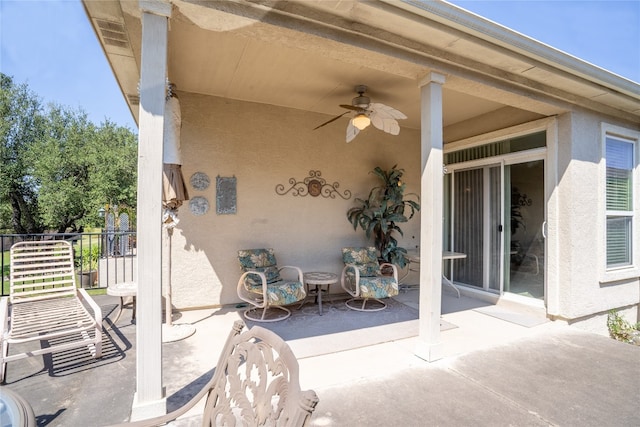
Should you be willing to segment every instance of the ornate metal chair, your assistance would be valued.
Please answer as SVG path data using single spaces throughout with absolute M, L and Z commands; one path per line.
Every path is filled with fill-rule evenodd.
M 353 297 L 345 303 L 350 309 L 360 311 L 377 311 L 385 309 L 387 305 L 381 299 L 398 295 L 399 289 L 397 268 L 394 264 L 385 263 L 379 264 L 377 257 L 377 250 L 373 247 L 347 247 L 342 249 L 343 261 L 345 265 L 342 271 L 341 284 L 344 290 Z M 381 271 L 386 267 L 392 269 L 392 276 L 383 275 Z M 366 306 L 371 301 L 375 302 Z
M 241 332 L 244 326 L 243 321 L 236 321 L 228 337 L 212 378 L 188 403 L 171 413 L 154 418 L 130 423 L 123 423 L 113 427 L 148 427 L 164 425 L 239 426 L 274 426 L 297 427 L 307 425 L 310 418 L 319 400 L 317 394 L 312 390 L 301 391 L 299 380 L 299 365 L 295 356 L 285 341 L 273 332 L 259 326 L 255 326 L 245 332 Z M 186 414 L 205 398 L 205 402 L 200 424 L 196 417 Z
M 238 256 L 241 268 L 243 272 L 238 282 L 237 291 L 239 298 L 252 305 L 244 314 L 247 319 L 259 322 L 271 322 L 287 319 L 291 314 L 290 310 L 284 306 L 301 301 L 306 297 L 303 281 L 303 274 L 300 268 L 293 266 L 283 266 L 278 268 L 273 248 L 265 249 L 247 249 L 238 251 Z M 285 269 L 293 271 L 297 276 L 293 279 L 285 279 L 281 277 L 280 272 Z

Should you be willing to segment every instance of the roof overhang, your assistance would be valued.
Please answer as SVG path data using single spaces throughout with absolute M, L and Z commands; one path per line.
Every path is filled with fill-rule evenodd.
M 234 0 L 219 1 L 173 0 L 169 32 L 169 78 L 183 91 L 311 111 L 332 116 L 343 112 L 337 105 L 351 102 L 356 84 L 367 84 L 372 99 L 395 107 L 410 117 L 401 125 L 417 129 L 420 125 L 419 81 L 432 70 L 445 74 L 443 115 L 445 129 L 483 118 L 494 117 L 517 117 L 526 120 L 558 114 L 578 106 L 634 122 L 640 122 L 640 85 L 597 67 L 445 2 L 408 0 L 342 1 L 307 0 L 301 1 Z M 134 117 L 138 116 L 138 86 L 140 65 L 141 21 L 139 2 L 130 0 L 97 2 L 84 0 L 85 8 Z

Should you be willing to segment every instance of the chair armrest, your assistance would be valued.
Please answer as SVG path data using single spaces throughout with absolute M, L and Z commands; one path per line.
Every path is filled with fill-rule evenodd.
M 281 271 L 285 269 L 292 269 L 296 272 L 298 276 L 298 280 L 300 283 L 304 283 L 303 274 L 302 270 L 298 267 L 294 266 L 283 266 L 278 269 L 280 271 Z
M 242 274 L 238 282 L 237 289 L 237 294 L 242 300 L 260 308 L 264 308 L 265 305 L 268 300 L 267 289 L 267 281 L 266 276 L 263 272 L 253 271 L 248 271 Z M 244 295 L 248 294 L 245 287 L 245 279 L 248 274 L 254 275 L 258 275 L 260 277 L 262 285 L 263 299 L 262 305 L 257 304 L 255 299 L 252 299 Z
M 167 414 L 147 419 L 131 422 L 127 422 L 109 426 L 112 427 L 152 427 L 165 425 L 170 422 L 175 420 L 189 411 L 204 398 L 205 398 L 214 386 L 214 385 L 211 379 L 196 395 L 185 404 L 179 408 Z
M 381 263 L 380 266 L 381 268 L 386 267 L 388 267 L 392 268 L 393 274 L 393 276 L 396 282 L 398 282 L 398 275 L 397 266 L 393 264 L 389 263 Z
M 360 294 L 360 289 L 358 285 L 360 277 L 359 270 L 353 265 L 348 264 L 343 268 L 341 276 L 341 285 L 343 289 L 353 297 L 358 297 Z M 349 269 L 352 269 L 354 273 L 354 289 L 350 288 L 346 279 L 347 273 Z
M 97 323 L 100 325 L 102 321 L 102 312 L 100 307 L 88 294 L 85 289 L 81 288 L 77 288 L 78 296 L 83 300 L 90 306 L 94 313 L 94 317 Z

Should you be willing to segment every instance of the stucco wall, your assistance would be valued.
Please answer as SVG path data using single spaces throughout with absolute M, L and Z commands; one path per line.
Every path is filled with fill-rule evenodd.
M 329 117 L 296 110 L 185 93 L 181 93 L 183 125 L 182 132 L 183 173 L 188 181 L 194 172 L 205 172 L 212 181 L 208 189 L 199 192 L 189 185 L 190 195 L 206 197 L 210 204 L 209 212 L 201 216 L 192 215 L 186 202 L 179 212 L 180 221 L 172 240 L 172 283 L 174 308 L 189 308 L 239 303 L 235 286 L 240 274 L 236 255 L 238 249 L 256 247 L 274 247 L 280 264 L 296 265 L 305 270 L 342 271 L 340 251 L 342 246 L 370 244 L 361 230 L 355 232 L 344 216 L 356 197 L 365 197 L 378 180 L 369 173 L 376 165 L 388 169 L 395 164 L 404 169 L 408 192 L 419 193 L 420 150 L 419 131 L 403 128 L 399 136 L 392 137 L 370 127 L 349 144 L 344 141 L 347 118 L 341 119 L 316 131 L 311 130 Z M 557 175 L 559 185 L 553 192 L 558 198 L 558 224 L 549 224 L 549 230 L 557 230 L 557 235 L 548 237 L 560 255 L 558 262 L 548 259 L 545 264 L 549 280 L 547 289 L 549 314 L 565 319 L 584 320 L 615 307 L 628 307 L 638 304 L 640 289 L 637 276 L 626 281 L 602 284 L 599 280 L 603 255 L 604 195 L 601 191 L 601 122 L 616 123 L 583 111 L 575 111 L 558 117 Z M 278 183 L 289 189 L 289 180 L 302 181 L 312 170 L 319 170 L 328 183 L 339 183 L 338 191 L 351 191 L 351 199 L 285 195 L 275 194 Z M 237 214 L 217 215 L 215 204 L 215 176 L 237 178 Z M 419 245 L 419 220 L 415 218 L 402 226 L 405 234 L 400 244 L 410 249 Z M 602 332 L 603 321 L 598 321 L 596 329 Z
M 240 273 L 236 255 L 239 248 L 274 247 L 280 265 L 297 265 L 305 271 L 322 270 L 340 273 L 342 266 L 340 249 L 344 246 L 369 244 L 361 230 L 355 231 L 346 218 L 346 211 L 353 206 L 355 197 L 366 197 L 371 187 L 380 183 L 370 172 L 377 165 L 386 170 L 396 164 L 405 170 L 404 180 L 407 184 L 407 192 L 419 193 L 420 155 L 419 131 L 403 128 L 398 136 L 390 136 L 370 126 L 348 145 L 345 141 L 346 117 L 313 132 L 314 127 L 327 120 L 327 116 L 260 104 L 235 101 L 180 92 L 182 111 L 182 146 L 183 172 L 187 182 L 194 172 L 205 172 L 212 183 L 205 191 L 197 191 L 188 185 L 191 197 L 202 196 L 209 200 L 210 208 L 206 215 L 196 216 L 191 213 L 187 202 L 179 211 L 180 221 L 172 238 L 172 302 L 176 309 L 237 303 L 236 286 Z M 351 191 L 351 199 L 285 195 L 275 194 L 278 183 L 289 189 L 289 180 L 302 181 L 312 170 L 319 170 L 328 183 L 339 182 L 339 192 Z M 235 176 L 237 180 L 237 214 L 216 215 L 215 181 L 217 176 L 228 177 Z M 402 244 L 412 248 L 419 244 L 419 221 L 417 217 L 402 226 L 405 236 Z M 336 105 L 336 114 L 343 112 Z
M 562 318 L 576 320 L 587 320 L 591 316 L 604 313 L 613 308 L 623 308 L 638 304 L 640 297 L 640 286 L 637 275 L 620 281 L 604 283 L 601 278 L 605 267 L 605 228 L 604 160 L 602 156 L 601 126 L 603 122 L 613 124 L 615 119 L 601 117 L 582 111 L 574 111 L 558 118 L 558 183 L 559 201 L 558 236 L 553 237 L 557 243 L 560 256 L 556 267 L 558 271 L 558 283 L 550 282 L 548 286 L 549 298 L 549 313 Z M 600 322 L 583 322 L 599 332 L 606 331 L 606 316 L 600 316 Z M 622 123 L 617 124 L 632 129 L 633 125 Z

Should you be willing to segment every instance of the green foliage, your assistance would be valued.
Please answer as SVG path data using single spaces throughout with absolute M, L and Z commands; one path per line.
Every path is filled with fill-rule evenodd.
M 107 120 L 97 131 L 90 146 L 91 170 L 89 177 L 89 200 L 91 204 L 87 207 L 88 211 L 96 215 L 99 208 L 108 203 L 119 207 L 119 213 L 125 212 L 129 214 L 131 224 L 135 224 L 135 218 L 137 191 L 137 137 L 126 128 L 120 127 Z M 98 224 L 103 224 L 104 219 L 99 219 Z
M 26 85 L 16 86 L 10 77 L 0 73 L 2 84 L 0 107 L 2 117 L 0 132 L 0 156 L 3 166 L 0 170 L 0 228 L 11 228 L 17 233 L 37 233 L 47 229 L 59 232 L 80 231 L 87 227 L 100 227 L 104 220 L 98 216 L 98 210 L 107 203 L 115 205 L 131 207 L 135 212 L 137 180 L 137 137 L 127 128 L 117 126 L 108 120 L 97 126 L 90 122 L 82 110 L 76 111 L 54 104 L 42 108 L 36 96 L 27 89 Z
M 614 310 L 609 312 L 607 319 L 607 326 L 611 338 L 624 342 L 640 345 L 640 323 L 632 325 L 621 316 Z
M 46 224 L 55 228 L 57 232 L 78 231 L 79 227 L 78 221 L 82 219 L 86 213 L 84 203 L 85 195 L 88 191 L 88 182 L 90 171 L 90 165 L 86 145 L 86 141 L 90 140 L 93 126 L 88 122 L 86 114 L 73 112 L 52 104 L 48 112 L 44 135 L 32 143 L 29 159 L 33 169 L 33 173 L 38 181 L 38 196 L 41 216 Z
M 416 201 L 404 199 L 405 184 L 401 180 L 404 170 L 395 165 L 387 172 L 378 167 L 371 172 L 379 178 L 383 184 L 372 188 L 366 200 L 356 198 L 355 200 L 359 205 L 348 210 L 347 217 L 356 231 L 359 226 L 364 230 L 367 238 L 373 237 L 375 246 L 379 252 L 380 258 L 386 262 L 393 263 L 401 268 L 406 265 L 406 249 L 400 247 L 393 233 L 404 234 L 398 224 L 406 222 L 414 216 L 415 212 L 420 210 L 420 205 Z M 404 215 L 407 210 L 410 216 Z
M 44 122 L 41 113 L 41 106 L 40 101 L 34 93 L 30 91 L 26 85 L 15 85 L 10 77 L 0 73 L 0 166 L 0 206 L 1 221 L 0 228 L 12 228 L 18 234 L 43 232 L 44 227 L 40 217 L 38 208 L 37 185 L 33 177 L 33 172 L 27 160 L 28 153 L 33 142 L 41 136 Z
M 519 202 L 521 195 L 517 187 L 512 187 L 511 192 L 511 235 L 513 236 L 520 227 L 527 229 L 523 219 Z
M 76 267 L 82 272 L 86 272 L 96 270 L 98 266 L 98 262 L 100 255 L 100 249 L 99 245 L 93 245 L 89 246 L 83 247 L 80 257 L 76 257 L 75 262 Z

